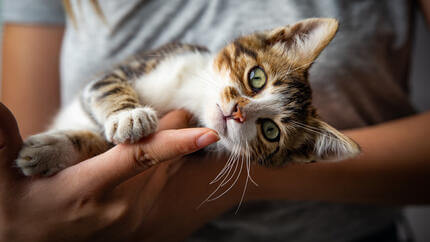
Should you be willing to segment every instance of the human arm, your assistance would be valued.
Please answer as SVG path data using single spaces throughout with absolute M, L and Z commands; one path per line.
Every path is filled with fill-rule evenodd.
M 105 153 L 66 169 L 52 177 L 36 179 L 21 176 L 12 167 L 12 163 L 22 143 L 14 118 L 4 105 L 0 105 L 0 241 L 123 241 L 131 237 L 147 215 L 167 181 L 178 165 L 178 158 L 183 155 L 197 150 L 204 146 L 217 140 L 217 136 L 208 129 L 204 128 L 161 131 L 135 145 L 119 145 Z M 185 127 L 187 122 L 185 113 L 176 111 L 160 121 L 160 128 L 165 129 Z M 135 155 L 139 150 L 161 162 L 151 168 L 138 162 Z M 200 139 L 205 134 L 209 135 L 205 141 Z
M 59 56 L 64 27 L 60 25 L 30 25 L 6 23 L 4 29 L 2 47 L 2 102 L 12 110 L 18 120 L 21 133 L 24 138 L 32 134 L 42 131 L 50 121 L 60 106 Z
M 429 134 L 430 112 L 378 125 L 355 130 L 345 131 L 347 135 L 357 141 L 362 148 L 362 154 L 353 159 L 341 162 L 327 163 L 317 163 L 306 165 L 293 165 L 280 169 L 259 169 L 255 173 L 255 180 L 259 182 L 259 188 L 253 190 L 251 199 L 277 199 L 300 200 L 318 200 L 336 202 L 367 203 L 391 205 L 422 204 L 430 204 L 430 195 L 427 191 L 430 184 L 430 143 Z M 273 177 L 277 177 L 274 183 Z
M 266 168 L 255 165 L 252 166 L 251 175 L 259 187 L 249 184 L 244 197 L 246 202 L 261 200 L 304 200 L 387 205 L 430 204 L 430 196 L 428 189 L 430 182 L 430 131 L 430 112 L 424 114 L 360 129 L 345 131 L 347 135 L 359 143 L 362 148 L 362 154 L 356 158 L 340 162 L 301 164 L 291 164 L 281 168 Z M 198 205 L 217 187 L 208 183 L 212 180 L 224 165 L 222 160 L 206 160 L 196 159 L 185 162 L 180 171 L 173 176 L 163 190 L 158 201 L 147 217 L 146 227 L 142 229 L 141 238 L 163 241 L 167 239 L 180 241 L 184 239 L 200 227 L 219 216 L 224 212 L 236 207 L 240 200 L 244 188 L 245 174 L 244 172 L 235 187 L 222 197 L 217 200 L 205 204 L 198 209 Z

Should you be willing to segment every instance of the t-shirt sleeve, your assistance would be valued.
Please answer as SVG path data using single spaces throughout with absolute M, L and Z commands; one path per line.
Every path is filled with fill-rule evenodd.
M 2 17 L 4 22 L 18 23 L 31 24 L 65 24 L 65 15 L 64 10 L 62 5 L 62 1 L 58 0 L 3 0 L 2 13 Z

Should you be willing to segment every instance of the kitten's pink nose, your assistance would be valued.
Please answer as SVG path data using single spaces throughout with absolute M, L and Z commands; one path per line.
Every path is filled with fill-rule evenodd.
M 245 117 L 241 111 L 240 106 L 237 104 L 236 104 L 232 113 L 231 116 L 236 122 L 243 123 L 246 121 Z

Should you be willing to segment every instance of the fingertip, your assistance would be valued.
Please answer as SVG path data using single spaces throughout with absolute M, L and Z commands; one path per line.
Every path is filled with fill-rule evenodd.
M 20 146 L 21 142 L 22 142 L 17 123 L 14 116 L 10 110 L 1 102 L 0 103 L 0 145 L 1 147 L 5 146 L 6 143 L 11 143 L 17 145 L 15 146 Z
M 145 140 L 140 146 L 146 154 L 150 154 L 154 158 L 160 161 L 168 160 L 178 158 L 196 151 L 202 148 L 219 140 L 218 134 L 214 131 L 210 129 L 206 128 L 186 128 L 188 129 L 168 130 L 162 131 L 157 133 L 150 138 Z
M 199 136 L 196 140 L 196 144 L 198 148 L 203 148 L 218 141 L 220 138 L 217 132 L 213 130 L 209 129 L 210 130 L 206 132 Z

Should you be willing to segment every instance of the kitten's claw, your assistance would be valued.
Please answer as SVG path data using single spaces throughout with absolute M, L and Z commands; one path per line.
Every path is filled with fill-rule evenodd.
M 65 136 L 54 134 L 40 134 L 29 137 L 25 142 L 15 162 L 16 166 L 21 169 L 22 173 L 27 176 L 40 175 L 49 176 L 67 167 L 69 162 L 73 155 L 73 150 L 69 151 L 70 147 L 69 142 Z M 70 153 L 63 153 L 68 152 Z
M 152 108 L 148 107 L 143 107 L 130 110 L 125 110 L 118 113 L 110 116 L 105 124 L 105 136 L 108 141 L 116 144 L 121 143 L 134 143 L 138 141 L 142 138 L 147 136 L 155 132 L 158 126 L 158 120 L 156 112 Z

